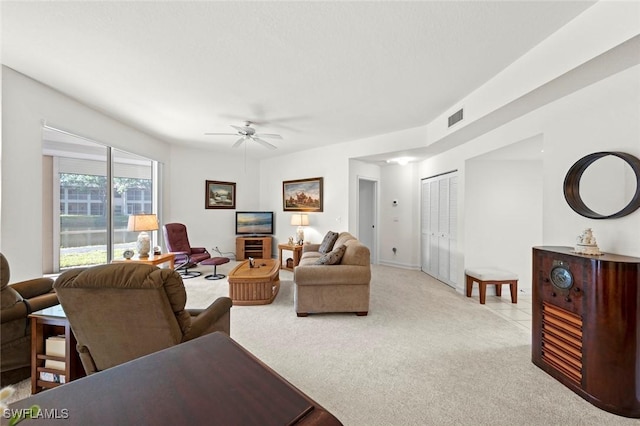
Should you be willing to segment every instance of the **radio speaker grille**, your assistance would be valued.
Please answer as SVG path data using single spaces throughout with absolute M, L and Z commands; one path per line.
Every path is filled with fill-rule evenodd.
M 582 378 L 582 320 L 580 316 L 548 303 L 543 302 L 542 313 L 542 360 L 562 373 L 580 386 Z

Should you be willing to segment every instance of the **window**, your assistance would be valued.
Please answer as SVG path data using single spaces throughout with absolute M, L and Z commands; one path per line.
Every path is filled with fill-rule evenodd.
M 60 225 L 54 228 L 52 270 L 106 263 L 115 257 L 121 257 L 124 249 L 135 249 L 136 233 L 127 231 L 128 215 L 140 213 L 155 213 L 155 189 L 154 178 L 158 163 L 146 158 L 98 144 L 68 133 L 45 127 L 43 133 L 43 155 L 51 159 L 53 165 L 54 197 L 54 222 Z M 108 173 L 110 162 L 112 173 Z
M 99 176 L 60 173 L 60 214 L 101 216 L 105 215 L 105 208 L 108 204 L 106 190 L 81 186 L 88 186 L 105 187 L 107 178 Z M 114 199 L 114 215 L 123 215 L 123 203 L 126 205 L 126 215 L 152 212 L 152 186 L 151 179 L 126 178 L 126 179 L 115 177 L 113 189 Z
M 106 199 L 106 191 L 95 187 L 105 187 L 106 181 L 104 176 L 85 175 L 68 173 L 60 173 L 59 177 L 60 183 L 60 215 L 83 215 L 102 216 L 105 214 Z

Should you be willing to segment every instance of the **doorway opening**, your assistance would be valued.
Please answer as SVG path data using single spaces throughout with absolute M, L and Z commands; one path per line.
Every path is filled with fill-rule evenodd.
M 375 180 L 359 177 L 358 182 L 358 239 L 366 246 L 370 249 L 372 264 L 377 264 L 378 257 L 377 252 L 377 194 L 378 182 Z

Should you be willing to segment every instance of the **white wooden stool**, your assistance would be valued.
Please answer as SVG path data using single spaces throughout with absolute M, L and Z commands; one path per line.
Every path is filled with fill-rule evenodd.
M 517 289 L 518 275 L 512 272 L 497 268 L 489 267 L 465 268 L 466 284 L 466 296 L 471 298 L 473 282 L 478 282 L 480 295 L 480 303 L 485 305 L 486 295 L 486 285 L 496 285 L 496 295 L 500 297 L 501 293 L 502 285 L 507 284 L 510 286 L 511 299 L 512 303 L 517 303 Z

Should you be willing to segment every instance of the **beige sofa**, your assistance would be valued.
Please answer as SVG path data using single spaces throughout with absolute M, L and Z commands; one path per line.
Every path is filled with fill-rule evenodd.
M 332 265 L 319 265 L 315 263 L 323 254 L 318 251 L 320 244 L 305 244 L 299 265 L 294 268 L 294 303 L 297 316 L 303 317 L 311 313 L 344 312 L 353 312 L 360 316 L 368 315 L 371 273 L 369 249 L 353 236 L 347 232 L 341 232 L 334 245 L 334 249 L 344 245 L 346 249 L 340 263 Z

